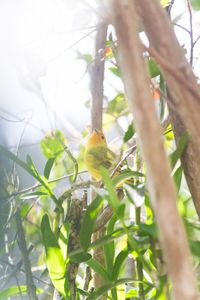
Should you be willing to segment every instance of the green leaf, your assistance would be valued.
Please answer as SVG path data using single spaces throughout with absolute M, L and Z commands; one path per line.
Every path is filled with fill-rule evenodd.
M 51 170 L 55 161 L 56 157 L 51 157 L 53 158 L 49 158 L 46 163 L 44 170 L 44 176 L 48 181 L 50 174 Z
M 34 198 L 35 196 L 37 199 L 39 195 L 39 197 L 42 196 L 48 195 L 48 193 L 40 191 L 35 191 L 37 192 L 34 192 L 22 195 L 21 198 L 26 199 Z
M 122 78 L 121 77 L 121 76 L 119 68 L 114 67 L 110 67 L 109 69 L 112 73 L 118 77 Z
M 113 115 L 118 116 L 128 107 L 128 104 L 126 100 L 125 99 L 125 95 L 123 93 L 119 93 L 115 98 L 110 101 L 109 101 L 106 111 L 107 114 L 111 114 L 111 115 L 115 114 Z
M 116 213 L 117 211 L 117 215 L 118 219 L 122 220 L 123 219 L 124 219 L 126 204 L 124 203 L 120 203 L 118 207 Z
M 175 172 L 173 176 L 174 181 L 177 189 L 177 193 L 179 192 L 181 184 L 182 178 L 182 166 L 179 166 Z
M 31 157 L 29 156 L 31 155 L 27 155 L 26 158 L 27 164 L 31 171 L 34 177 L 39 181 L 41 180 L 41 178 L 38 172 L 37 171 L 36 167 L 35 166 Z
M 80 242 L 81 246 L 84 251 L 87 251 L 88 248 L 91 240 L 91 236 L 93 232 L 96 221 L 97 216 L 100 209 L 103 203 L 103 199 L 99 196 L 97 196 L 88 207 L 85 213 L 83 221 L 80 232 Z
M 112 280 L 117 280 L 117 279 L 119 275 L 123 264 L 129 253 L 127 245 L 125 248 L 121 250 L 119 254 L 117 256 L 115 260 L 115 261 L 112 274 Z
M 0 146 L 0 153 L 1 153 L 7 157 L 15 162 L 41 183 L 47 191 L 50 196 L 58 207 L 59 207 L 62 212 L 63 210 L 63 209 L 61 205 L 58 201 L 51 189 L 47 181 L 46 181 L 41 177 L 37 171 L 33 162 L 30 156 L 28 154 L 27 157 L 27 163 L 26 163 L 22 161 L 15 155 L 11 152 L 1 145 Z
M 170 155 L 169 157 L 171 162 L 171 166 L 172 170 L 173 170 L 178 160 L 181 156 L 181 154 L 182 154 L 187 142 L 188 138 L 189 134 L 188 136 L 187 130 L 181 138 L 180 136 L 176 150 L 171 154 Z
M 151 78 L 153 78 L 161 74 L 160 70 L 158 66 L 155 61 L 151 58 L 152 59 L 148 59 L 147 61 L 150 75 Z
M 67 259 L 67 250 L 69 234 L 70 227 L 69 222 L 65 222 L 65 224 L 61 226 L 58 242 L 61 249 L 64 260 L 65 262 Z
M 141 231 L 141 234 L 145 233 L 146 234 L 153 236 L 155 238 L 159 237 L 158 236 L 157 227 L 155 223 L 150 224 L 146 224 L 141 222 L 139 226 Z
M 112 274 L 113 266 L 114 257 L 115 253 L 115 245 L 113 240 L 108 243 L 104 245 L 104 253 L 106 269 L 108 274 Z M 107 231 L 107 235 L 109 235 L 113 233 L 115 224 L 117 220 L 118 219 L 116 215 L 113 215 L 110 220 L 108 224 Z
M 124 185 L 123 185 L 125 193 L 129 201 L 137 207 L 139 207 L 144 203 L 146 190 L 146 184 L 144 183 L 136 185 L 132 185 L 128 183 L 124 183 Z
M 191 0 L 191 5 L 194 10 L 200 10 L 200 0 Z
M 22 294 L 27 294 L 27 286 L 13 286 L 15 287 L 11 287 L 4 289 L 2 289 L 4 290 L 0 292 L 0 299 L 7 299 L 8 297 Z M 42 289 L 38 288 L 37 287 L 36 292 L 37 294 L 45 292 Z
M 131 139 L 135 133 L 135 130 L 132 122 L 128 127 L 127 132 L 126 130 L 125 134 L 123 138 L 123 142 L 125 143 Z
M 118 300 L 117 293 L 117 289 L 116 288 L 112 288 L 111 291 L 112 300 Z
M 70 259 L 69 263 L 79 263 L 86 262 L 91 259 L 92 255 L 88 253 L 82 252 L 80 253 L 71 255 L 69 254 Z
M 88 63 L 92 62 L 93 58 L 91 54 L 82 54 L 78 56 L 77 59 L 81 59 L 87 62 Z
M 57 156 L 58 160 L 59 159 L 63 152 L 63 147 L 61 143 L 60 144 L 60 140 L 65 144 L 66 144 L 66 140 L 64 136 L 60 130 L 54 130 L 53 132 L 46 134 L 44 138 L 41 140 L 41 144 L 40 142 L 42 152 L 47 159 Z
M 107 282 L 109 282 L 109 278 L 107 273 L 101 264 L 94 259 L 92 258 L 86 262 L 88 266 L 89 266 L 97 273 Z
M 189 243 L 190 249 L 193 255 L 199 258 L 200 250 L 200 241 L 196 241 L 190 240 Z
M 115 192 L 115 190 L 111 179 L 110 178 L 108 171 L 103 167 L 100 167 L 101 174 L 106 188 L 109 194 L 109 197 L 106 198 L 109 203 L 116 213 L 119 205 L 119 201 Z
M 124 228 L 120 228 L 116 230 L 111 233 L 100 238 L 94 242 L 90 245 L 89 249 L 92 249 L 100 246 L 105 245 L 105 244 L 117 239 L 125 234 L 127 234 L 127 231 L 131 233 L 139 230 L 139 226 L 130 226 L 126 228 L 126 231 Z
M 109 283 L 104 286 L 103 286 L 100 288 L 95 290 L 95 292 L 91 293 L 87 298 L 87 300 L 93 300 L 97 299 L 101 296 L 102 296 L 108 292 L 108 291 L 117 286 L 123 284 L 131 282 L 138 282 L 138 281 L 128 278 L 122 278 L 124 279 L 120 279 Z
M 0 152 L 1 154 L 6 156 L 8 158 L 14 161 L 15 162 L 25 170 L 31 175 L 35 177 L 32 171 L 28 165 L 29 164 L 27 164 L 21 160 L 15 155 L 4 147 L 5 146 L 0 145 Z
M 160 3 L 163 7 L 167 6 L 170 1 L 171 0 L 161 0 Z
M 112 182 L 114 186 L 117 186 L 129 179 L 133 178 L 134 177 L 142 177 L 146 176 L 142 173 L 137 171 L 123 170 L 125 171 L 121 171 L 120 173 L 113 177 Z
M 62 252 L 56 237 L 52 231 L 49 223 L 49 219 L 47 215 L 45 214 L 42 219 L 41 225 L 41 229 L 43 241 L 45 248 L 45 259 L 46 263 L 49 273 L 49 275 L 56 289 L 64 296 L 69 296 L 69 287 L 66 273 L 66 269 L 65 262 L 63 257 Z

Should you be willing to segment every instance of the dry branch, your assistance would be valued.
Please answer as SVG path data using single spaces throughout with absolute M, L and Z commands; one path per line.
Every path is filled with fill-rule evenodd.
M 147 72 L 142 53 L 142 46 L 138 36 L 138 31 L 137 16 L 135 11 L 134 2 L 130 0 L 111 0 L 111 4 L 110 11 L 113 24 L 115 28 L 118 40 L 120 61 L 120 65 L 127 95 L 130 103 L 130 107 L 133 114 L 141 148 L 147 169 L 148 187 L 152 204 L 157 220 L 159 228 L 161 244 L 170 278 L 173 284 L 173 289 L 174 299 L 180 300 L 193 299 L 198 299 L 197 289 L 194 274 L 192 267 L 184 229 L 176 205 L 176 194 L 173 182 L 171 177 L 169 164 L 166 155 L 161 134 L 161 129 L 158 121 L 152 96 L 150 90 Z M 136 1 L 139 7 L 142 2 L 145 9 L 150 14 L 149 8 L 150 2 L 155 3 L 155 1 Z M 194 125 L 197 121 L 196 117 L 190 124 L 190 128 L 194 130 Z M 151 22 L 159 22 L 157 15 Z M 186 109 L 182 108 L 184 114 Z M 154 26 L 149 23 L 149 27 Z M 156 30 L 153 35 L 156 36 Z M 162 47 L 166 46 L 162 44 Z
M 177 140 L 183 135 L 186 128 L 190 133 L 188 144 L 182 156 L 181 160 L 184 172 L 197 212 L 200 218 L 200 172 L 199 168 L 200 164 L 200 120 L 199 116 L 200 106 L 200 95 L 198 86 L 190 64 L 186 61 L 183 50 L 179 45 L 174 34 L 173 29 L 165 12 L 160 5 L 158 1 L 149 1 L 151 0 L 141 1 L 135 0 L 136 7 L 144 29 L 150 42 L 150 46 L 153 50 L 152 53 L 158 53 L 154 57 L 160 65 L 168 86 L 168 96 L 175 109 L 172 110 L 170 106 L 169 107 L 170 114 L 176 139 Z M 179 78 L 173 76 L 179 73 Z M 172 68 L 175 72 L 170 72 Z M 158 59 L 162 57 L 162 61 Z M 170 69 L 166 67 L 170 65 Z M 164 60 L 165 64 L 162 63 Z
M 91 78 L 91 92 L 92 96 L 91 111 L 91 126 L 92 132 L 96 128 L 102 130 L 102 122 L 103 100 L 103 85 L 104 75 L 105 53 L 106 43 L 107 29 L 107 25 L 104 21 L 100 19 L 98 29 L 96 33 L 95 46 L 95 54 L 93 63 L 92 67 Z M 102 265 L 104 265 L 104 256 L 102 247 L 94 249 L 93 257 Z M 93 280 L 94 278 L 94 288 L 98 288 L 105 284 L 104 280 L 100 277 L 98 273 L 94 273 Z M 101 230 L 93 234 L 93 241 L 98 239 L 105 234 L 102 228 Z M 93 199 L 95 198 L 95 194 L 91 190 L 91 198 Z M 103 296 L 99 299 L 105 299 Z
M 107 24 L 100 20 L 96 35 L 95 44 L 95 53 L 94 60 L 92 64 L 91 81 L 91 92 L 92 96 L 91 109 L 91 120 L 92 130 L 95 128 L 102 130 L 102 118 L 103 96 L 103 86 L 104 74 L 105 54 L 106 42 L 107 28 Z

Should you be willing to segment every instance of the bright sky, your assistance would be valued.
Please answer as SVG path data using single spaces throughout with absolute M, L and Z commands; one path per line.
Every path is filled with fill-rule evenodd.
M 44 133 L 56 127 L 60 127 L 59 123 L 55 124 L 55 119 L 50 111 L 46 109 L 41 99 L 41 93 L 46 101 L 57 113 L 58 117 L 67 128 L 66 134 L 79 135 L 80 129 L 88 125 L 90 121 L 89 110 L 85 108 L 85 103 L 90 97 L 89 82 L 85 63 L 81 60 L 77 60 L 78 53 L 85 54 L 93 52 L 93 27 L 96 21 L 95 0 L 16 0 L 0 0 L 0 38 L 1 42 L 0 69 L 0 116 L 11 120 L 16 119 L 4 111 L 7 111 L 32 124 L 37 128 L 29 124 L 25 129 L 24 138 L 27 142 L 39 141 L 43 135 L 41 127 Z M 14 123 L 2 120 L 2 125 L 9 145 L 13 145 L 19 141 L 25 122 Z M 185 0 L 176 0 L 171 14 L 174 18 L 181 16 L 185 9 Z M 189 35 L 179 28 L 175 28 L 180 37 L 181 45 L 189 43 Z M 193 19 L 199 31 L 199 15 Z M 182 17 L 181 24 L 189 29 L 186 19 Z
M 82 38 L 94 30 L 88 27 L 94 24 L 95 14 L 87 4 L 86 2 L 76 0 L 7 0 L 0 3 L 0 35 L 1 41 L 0 78 L 1 82 L 0 89 L 0 115 L 10 120 L 16 119 L 2 112 L 6 110 L 16 115 L 21 119 L 25 119 L 45 131 L 57 126 L 53 117 L 48 121 L 51 113 L 47 114 L 44 105 L 41 100 L 41 91 L 47 103 L 55 109 L 60 117 L 73 123 L 74 128 L 80 131 L 80 126 L 85 126 L 89 120 L 89 113 L 84 104 L 90 97 L 88 85 L 88 77 L 86 73 L 86 64 L 81 60 L 77 60 L 78 52 L 83 54 L 88 53 L 92 53 L 93 41 L 91 35 Z M 4 124 L 8 138 L 9 144 L 16 143 L 19 139 L 25 123 L 14 123 L 5 121 Z M 41 130 L 35 130 L 32 126 L 28 126 L 25 132 L 26 140 L 31 134 L 31 139 L 36 139 Z M 75 135 L 76 131 L 72 133 Z

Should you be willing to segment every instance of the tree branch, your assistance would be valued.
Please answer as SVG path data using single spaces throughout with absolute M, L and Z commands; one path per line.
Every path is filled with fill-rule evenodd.
M 117 34 L 121 69 L 126 91 L 134 118 L 139 141 L 147 169 L 147 177 L 148 187 L 152 205 L 156 216 L 160 233 L 160 239 L 169 275 L 173 285 L 173 291 L 174 299 L 180 300 L 193 299 L 198 299 L 198 293 L 195 278 L 190 259 L 184 228 L 176 206 L 176 191 L 171 177 L 169 163 L 167 159 L 161 134 L 161 129 L 158 120 L 153 100 L 149 86 L 149 81 L 143 55 L 142 46 L 138 34 L 137 16 L 135 10 L 134 3 L 137 4 L 137 8 L 144 24 L 148 20 L 148 33 L 153 32 L 153 36 L 157 36 L 157 32 L 154 27 L 154 23 L 160 23 L 160 18 L 155 13 L 155 9 L 151 11 L 150 6 L 157 6 L 161 9 L 159 1 L 117 0 L 111 0 L 112 5 L 110 9 L 112 20 Z M 166 54 L 165 46 L 166 42 L 160 45 L 160 41 L 158 41 L 157 48 Z M 188 107 L 182 108 L 182 112 L 186 113 L 185 111 Z M 163 10 L 164 19 L 168 17 Z M 193 128 L 195 122 L 192 121 L 191 128 Z M 170 40 L 169 36 L 165 37 Z
M 92 132 L 96 128 L 102 130 L 102 122 L 103 100 L 103 85 L 104 75 L 105 53 L 106 44 L 107 30 L 107 25 L 104 19 L 103 21 L 99 15 L 99 24 L 98 29 L 96 34 L 95 45 L 95 55 L 94 60 L 92 65 L 91 80 L 91 92 L 92 96 L 91 115 L 91 126 Z M 103 252 L 101 247 L 94 249 L 93 255 L 98 262 L 102 265 L 104 265 L 104 257 Z M 101 287 L 104 283 L 104 281 L 98 273 L 94 273 L 93 280 L 94 278 L 94 287 L 97 288 Z M 104 231 L 103 229 L 93 234 L 93 241 L 94 241 L 104 235 Z M 94 191 L 91 191 L 91 199 L 94 199 L 95 197 Z M 104 297 L 100 297 L 101 300 L 105 299 Z M 101 9 L 101 4 L 98 8 Z
M 200 178 L 199 174 L 200 156 L 200 120 L 199 116 L 200 104 L 200 95 L 197 83 L 191 67 L 186 60 L 183 50 L 179 45 L 177 40 L 174 34 L 173 29 L 165 12 L 157 1 L 149 1 L 151 0 L 141 1 L 135 0 L 135 4 L 144 29 L 150 42 L 151 55 L 155 55 L 155 59 L 160 65 L 168 87 L 168 97 L 175 108 L 173 111 L 169 105 L 170 115 L 173 122 L 173 127 L 176 139 L 177 141 L 187 129 L 189 133 L 189 139 L 186 147 L 182 155 L 182 164 L 187 183 L 194 202 L 195 207 L 200 218 Z

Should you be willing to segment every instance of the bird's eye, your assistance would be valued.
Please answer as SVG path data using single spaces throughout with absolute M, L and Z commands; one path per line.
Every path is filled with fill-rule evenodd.
M 102 141 L 104 138 L 104 136 L 101 136 Z

